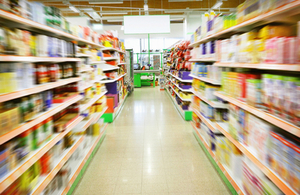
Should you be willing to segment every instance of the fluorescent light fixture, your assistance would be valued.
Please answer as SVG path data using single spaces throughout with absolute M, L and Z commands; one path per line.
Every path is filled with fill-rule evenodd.
M 181 2 L 194 1 L 203 1 L 201 0 L 168 0 L 168 2 Z
M 99 12 L 103 15 L 124 15 L 128 13 L 129 12 Z
M 93 19 L 97 21 L 101 20 L 101 17 L 96 13 L 98 12 L 87 12 Z
M 81 8 L 79 9 L 87 12 L 93 12 L 95 10 L 92 8 Z
M 213 9 L 217 9 L 224 3 L 221 1 L 220 1 L 216 2 L 216 4 L 211 8 Z
M 123 0 L 121 1 L 90 1 L 89 4 L 123 4 Z
M 79 10 L 74 6 L 72 5 L 69 5 L 69 9 L 70 9 L 76 13 L 79 13 L 81 11 Z
M 148 11 L 148 5 L 146 4 L 144 4 L 144 10 L 147 11 Z
M 117 19 L 115 20 L 107 20 L 107 22 L 123 22 L 123 20 L 122 19 L 118 20 Z
M 121 26 L 121 30 L 124 30 L 124 26 Z
M 174 18 L 170 19 L 170 21 L 180 21 L 184 19 L 185 18 Z

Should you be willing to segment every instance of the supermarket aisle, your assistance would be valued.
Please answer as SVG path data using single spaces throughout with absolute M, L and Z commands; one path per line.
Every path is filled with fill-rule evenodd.
M 75 195 L 110 194 L 153 194 L 157 195 L 162 194 L 204 194 L 206 195 L 229 194 L 229 192 L 219 177 L 211 164 L 198 144 L 193 134 L 191 125 L 183 120 L 165 92 L 150 87 L 148 88 L 135 89 L 135 91 L 126 101 L 123 109 L 115 122 L 109 125 L 107 129 L 107 135 L 87 170 L 83 178 L 74 192 Z

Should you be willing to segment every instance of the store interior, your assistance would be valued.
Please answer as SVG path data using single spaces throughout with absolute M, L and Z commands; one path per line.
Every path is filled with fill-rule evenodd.
M 230 194 L 239 195 L 300 195 L 300 4 L 299 0 L 64 0 L 0 0 L 0 195 L 54 195 L 147 194 L 158 195 L 162 194 L 175 195 L 191 194 L 220 195 Z

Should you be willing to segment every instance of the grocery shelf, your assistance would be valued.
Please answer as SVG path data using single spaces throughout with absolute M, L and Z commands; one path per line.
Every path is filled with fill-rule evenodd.
M 65 32 L 51 27 L 22 17 L 7 11 L 1 10 L 0 11 L 0 19 L 1 17 L 0 23 L 4 24 L 5 23 L 6 25 L 9 24 L 15 27 L 15 28 L 19 28 L 28 30 L 33 31 L 38 33 L 56 37 L 60 38 L 64 38 L 69 40 L 71 41 L 75 41 L 81 44 L 86 44 L 90 45 L 94 47 L 100 48 L 105 47 L 101 45 L 84 39 Z
M 88 103 L 81 105 L 80 106 L 80 112 L 81 112 L 87 109 L 91 106 L 98 100 L 108 92 L 106 91 L 103 92 L 99 95 L 95 95 L 95 97 L 91 99 L 90 100 Z
M 122 109 L 126 99 L 128 95 L 127 93 L 124 98 L 120 101 L 118 107 L 114 109 L 113 118 L 114 120 L 116 118 Z
M 215 65 L 214 66 L 224 67 L 237 68 L 247 68 L 254 69 L 271 70 L 275 70 L 292 71 L 300 71 L 300 64 L 276 64 L 260 63 L 256 64 L 250 63 L 229 63 L 217 62 L 213 64 Z
M 232 186 L 227 186 L 229 187 L 229 190 L 231 187 L 234 188 L 234 189 L 236 193 L 231 193 L 234 194 L 238 194 L 240 195 L 247 194 L 243 192 L 243 188 L 241 184 L 241 181 L 236 181 L 232 176 L 231 170 L 230 172 L 221 162 L 219 162 L 214 153 L 210 148 L 209 146 L 203 138 L 198 131 L 198 128 L 194 126 L 195 125 L 191 122 L 192 127 L 194 128 L 194 132 L 195 136 L 197 136 L 198 139 L 197 139 L 202 146 L 204 146 L 205 150 L 206 150 L 206 154 L 210 155 L 210 158 L 208 159 L 215 162 L 212 162 L 215 167 L 220 170 L 219 175 L 220 173 L 220 172 L 224 175 L 231 185 Z M 226 181 L 225 183 L 228 185 Z M 229 191 L 233 192 L 232 191 L 232 190 Z M 223 179 L 222 175 L 221 176 Z
M 42 122 L 50 117 L 66 108 L 71 105 L 77 102 L 82 99 L 82 96 L 78 95 L 77 96 L 63 103 L 59 104 L 54 104 L 52 107 L 52 108 L 45 112 L 43 112 L 39 114 L 32 120 L 28 122 L 24 123 L 20 125 L 16 128 L 3 135 L 0 136 L 0 145 L 1 145 L 6 142 L 17 136 L 36 125 Z
M 119 65 L 125 65 L 127 63 L 123 62 L 121 63 L 117 64 Z
M 182 98 L 178 92 L 171 86 L 169 85 L 179 98 L 183 101 L 189 101 L 190 103 L 191 99 L 186 99 Z
M 228 106 L 225 104 L 217 101 L 213 101 L 209 100 L 203 96 L 198 92 L 197 92 L 193 89 L 192 88 L 192 93 L 198 97 L 203 101 L 205 102 L 211 106 L 215 108 L 228 109 Z
M 217 81 L 215 81 L 211 79 L 205 77 L 201 77 L 191 74 L 188 75 L 196 79 L 209 83 L 215 85 L 221 85 L 221 82 Z
M 98 147 L 99 143 L 106 133 L 106 128 L 108 124 L 106 124 L 103 129 L 104 129 L 101 134 L 97 137 L 89 149 L 87 149 L 87 152 L 83 159 L 80 161 L 79 162 L 77 166 L 73 166 L 76 167 L 77 167 L 73 173 L 70 176 L 71 179 L 69 181 L 66 188 L 61 190 L 61 191 L 56 193 L 56 194 L 65 195 L 71 190 L 74 190 L 77 184 L 76 180 L 80 181 L 79 180 L 82 176 L 80 174 L 82 170 L 84 171 L 85 169 L 82 169 L 89 164 L 89 159 L 94 156 L 93 155 L 94 149 Z
M 99 81 L 102 83 L 111 83 L 117 81 L 126 75 L 127 73 L 124 74 L 114 79 L 110 80 Z
M 261 118 L 274 125 L 279 127 L 288 132 L 295 135 L 295 136 L 300 137 L 300 127 L 297 126 L 293 124 L 278 117 L 263 111 L 259 109 L 249 105 L 244 102 L 238 100 L 229 96 L 223 94 L 219 92 L 215 92 L 214 94 L 218 97 L 235 105 Z
M 82 79 L 79 77 L 74 77 L 76 78 L 62 79 L 56 82 L 52 82 L 44 84 L 37 85 L 31 88 L 25 89 L 7 93 L 1 94 L 0 95 L 0 102 L 4 102 L 10 100 L 15 99 L 26 96 L 44 91 L 55 88 L 61 86 L 66 85 L 71 83 L 80 81 Z
M 68 160 L 85 138 L 84 136 L 81 136 L 77 138 L 73 145 L 69 148 L 65 150 L 64 150 L 59 159 L 54 162 L 54 167 L 51 171 L 50 173 L 45 176 L 40 176 L 39 181 L 37 185 L 30 194 L 35 195 L 41 194 L 43 191 L 56 175 L 63 166 Z
M 184 110 L 178 105 L 176 101 L 172 96 L 167 88 L 165 88 L 166 92 L 171 99 L 171 100 L 178 111 L 183 118 L 184 120 L 188 121 L 192 120 L 192 111 L 188 110 L 184 111 L 186 110 Z
M 82 131 L 86 130 L 89 126 L 95 122 L 97 122 L 100 118 L 105 112 L 108 108 L 109 107 L 105 107 L 101 112 L 97 112 L 93 114 L 86 120 L 82 120 L 74 129 L 75 132 L 76 129 L 80 129 L 80 131 Z
M 192 62 L 214 62 L 217 60 L 214 58 L 193 58 L 188 61 Z
M 107 64 L 101 64 L 101 69 L 104 71 L 108 71 L 117 70 L 120 68 L 117 66 L 115 66 Z
M 77 53 L 76 56 L 77 57 L 79 58 L 82 57 L 90 58 L 94 57 L 90 54 L 81 53 Z
M 185 92 L 192 92 L 191 89 L 182 89 L 179 85 L 174 82 L 170 80 L 170 82 L 171 82 L 178 88 L 182 91 Z
M 103 57 L 104 61 L 117 60 L 118 60 L 118 57 L 104 57 L 104 59 Z
M 79 62 L 81 61 L 80 58 L 62 57 L 46 57 L 30 56 L 26 56 L 8 55 L 0 55 L 0 62 L 33 62 L 31 63 L 38 62 L 57 62 L 55 63 L 64 62 Z M 0 11 L 1 13 L 1 9 Z
M 81 121 L 82 121 L 83 117 L 79 116 L 77 118 L 70 123 L 66 129 L 66 130 L 61 133 L 57 133 L 53 135 L 52 136 L 51 140 L 50 140 L 38 149 L 30 153 L 28 157 L 22 161 L 19 165 L 0 180 L 0 194 L 16 180 L 29 168 L 37 161 L 48 151 L 60 140 L 69 132 Z M 1 141 L 2 143 L 2 138 Z
M 190 109 L 199 117 L 204 124 L 206 124 L 207 127 L 214 133 L 220 133 L 220 131 L 215 127 L 215 123 L 205 117 L 198 111 L 194 108 Z
M 105 64 L 107 62 L 105 61 L 93 61 L 89 64 Z
M 252 154 L 248 148 L 234 139 L 228 132 L 228 124 L 226 123 L 216 123 L 216 128 L 221 132 L 245 155 L 265 174 L 284 194 L 295 195 L 297 194 L 290 186 L 267 166 L 264 164 Z
M 83 67 L 85 68 L 80 68 L 80 72 L 84 72 L 93 71 L 95 69 L 91 67 Z
M 173 77 L 182 82 L 185 82 L 192 83 L 192 80 L 186 80 L 182 79 L 177 76 L 173 75 L 174 74 L 169 73 L 169 75 L 173 76 Z
M 102 49 L 102 51 L 106 51 L 107 50 L 112 51 L 116 51 L 120 53 L 125 54 L 125 52 L 115 48 L 111 47 L 106 47 Z
M 235 33 L 240 31 L 243 32 L 245 31 L 245 27 L 249 29 L 249 28 L 253 28 L 269 22 L 268 21 L 272 22 L 276 21 L 283 16 L 290 16 L 290 14 L 295 14 L 299 13 L 300 7 L 300 1 L 294 1 L 292 2 L 287 4 L 267 12 L 259 15 L 259 16 L 253 18 L 241 23 L 229 28 L 213 34 L 199 40 L 189 45 L 189 47 L 194 47 L 202 43 L 206 42 L 210 40 L 220 38 L 224 38 L 226 34 L 231 35 L 233 34 L 231 33 Z

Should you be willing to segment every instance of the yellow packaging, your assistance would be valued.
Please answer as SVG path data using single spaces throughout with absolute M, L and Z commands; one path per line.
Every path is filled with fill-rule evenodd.
M 95 123 L 93 126 L 93 136 L 99 136 L 100 135 L 100 131 L 101 127 L 99 123 Z
M 273 26 L 269 25 L 264 27 L 259 31 L 258 36 L 259 38 L 264 40 L 276 37 L 286 37 L 291 36 L 293 35 L 292 28 L 288 26 L 280 25 L 282 26 Z
M 245 12 L 244 14 L 245 6 L 245 4 L 244 3 L 240 4 L 237 8 L 237 24 L 242 23 L 244 20 L 244 16 Z
M 11 127 L 12 125 L 10 121 L 9 110 L 0 110 L 0 135 L 2 135 L 6 133 L 12 129 Z

